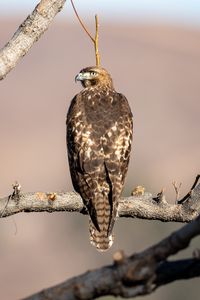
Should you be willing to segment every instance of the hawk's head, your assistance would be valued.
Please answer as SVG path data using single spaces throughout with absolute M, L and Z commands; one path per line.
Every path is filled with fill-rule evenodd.
M 82 69 L 79 73 L 75 78 L 75 81 L 81 81 L 83 87 L 88 87 L 100 85 L 106 86 L 110 88 L 113 88 L 112 79 L 110 75 L 104 68 L 93 66 L 94 67 L 89 67 Z

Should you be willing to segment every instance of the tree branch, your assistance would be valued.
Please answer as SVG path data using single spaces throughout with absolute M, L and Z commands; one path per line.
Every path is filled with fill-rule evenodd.
M 120 199 L 119 210 L 119 217 L 126 217 L 139 218 L 151 220 L 158 220 L 166 222 L 172 221 L 177 222 L 189 222 L 196 218 L 200 213 L 200 183 L 192 192 L 187 201 L 182 204 L 170 204 L 165 201 L 158 201 L 157 198 L 153 198 L 150 193 L 145 193 L 142 195 L 123 198 Z M 20 212 L 51 212 L 60 211 L 77 212 L 87 214 L 80 196 L 76 192 L 50 193 L 45 193 L 41 192 L 33 193 L 25 193 L 25 194 L 13 192 L 13 194 L 7 197 L 0 199 L 0 217 L 7 217 Z M 16 185 L 12 187 L 16 190 Z
M 73 278 L 54 287 L 49 288 L 24 300 L 28 300 L 56 299 L 60 300 L 65 299 L 72 300 L 93 299 L 107 295 L 120 296 L 126 298 L 134 297 L 141 295 L 149 294 L 159 287 L 172 281 L 200 276 L 200 259 L 191 259 L 169 262 L 165 260 L 171 255 L 174 254 L 187 247 L 192 239 L 196 236 L 200 234 L 200 216 L 193 222 L 186 225 L 163 240 L 155 245 L 138 254 L 135 254 L 128 258 L 124 256 L 122 252 L 116 253 L 114 256 L 114 263 L 113 265 L 87 272 L 84 274 Z
M 155 289 L 163 285 L 167 284 L 176 280 L 189 279 L 197 277 L 200 277 L 200 260 L 196 259 L 184 259 L 186 260 L 172 261 L 166 261 L 159 266 L 156 272 L 157 276 L 156 281 L 155 279 L 156 285 Z
M 66 0 L 41 0 L 34 10 L 20 26 L 11 39 L 0 51 L 0 80 L 4 79 L 7 74 L 15 67 L 17 63 L 29 50 L 33 45 L 41 36 L 48 28 L 50 24 L 53 20 L 55 16 L 63 7 Z

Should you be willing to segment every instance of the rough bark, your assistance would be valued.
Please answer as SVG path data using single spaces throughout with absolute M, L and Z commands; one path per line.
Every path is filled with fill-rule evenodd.
M 7 74 L 15 67 L 17 63 L 30 49 L 33 45 L 41 36 L 48 28 L 50 24 L 53 20 L 55 16 L 63 7 L 66 0 L 41 0 L 34 10 L 19 27 L 11 39 L 0 51 L 0 80 L 4 79 Z
M 193 258 L 185 260 L 169 262 L 165 260 L 170 256 L 177 253 L 181 250 L 186 248 L 194 237 L 200 234 L 200 216 L 193 222 L 186 225 L 163 240 L 155 245 L 138 254 L 135 254 L 127 258 L 122 252 L 115 253 L 113 265 L 107 266 L 102 268 L 87 272 L 84 274 L 73 278 L 54 287 L 49 288 L 27 298 L 24 300 L 34 300 L 53 299 L 62 300 L 66 299 L 71 300 L 88 300 L 97 298 L 101 296 L 109 295 L 118 296 L 125 298 L 135 297 L 139 295 L 149 294 L 159 287 L 172 281 L 200 276 L 200 259 Z
M 119 217 L 126 217 L 139 218 L 153 220 L 159 220 L 165 222 L 189 222 L 196 218 L 200 213 L 200 184 L 193 189 L 186 201 L 181 204 L 170 204 L 161 199 L 155 198 L 149 193 L 145 193 L 142 195 L 128 197 L 120 199 L 119 212 Z M 87 214 L 80 196 L 76 193 L 72 192 L 45 193 L 41 192 L 33 193 L 18 193 L 14 192 L 11 196 L 0 199 L 0 217 L 7 217 L 20 212 L 51 212 L 60 211 L 77 212 Z

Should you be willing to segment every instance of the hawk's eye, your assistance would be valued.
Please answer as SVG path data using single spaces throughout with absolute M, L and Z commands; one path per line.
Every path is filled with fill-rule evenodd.
M 90 72 L 90 73 L 92 76 L 96 76 L 97 75 L 96 72 L 92 72 L 94 71 Z

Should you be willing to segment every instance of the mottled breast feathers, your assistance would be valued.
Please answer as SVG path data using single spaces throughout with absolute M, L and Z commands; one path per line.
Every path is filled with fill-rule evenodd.
M 113 239 L 112 230 L 116 218 L 119 198 L 123 188 L 125 177 L 127 172 L 130 154 L 132 137 L 132 116 L 130 108 L 126 99 L 123 95 L 116 92 L 112 85 L 111 77 L 102 81 L 98 81 L 98 74 L 91 84 L 87 83 L 85 88 L 77 95 L 73 99 L 70 106 L 67 117 L 67 137 L 68 155 L 71 175 L 74 188 L 81 196 L 90 216 L 90 238 L 91 242 L 99 250 L 106 250 L 112 245 Z M 95 67 L 91 67 L 79 74 L 87 74 L 79 76 L 83 80 L 91 80 L 89 71 Z M 102 70 L 107 73 L 110 76 L 105 69 Z

